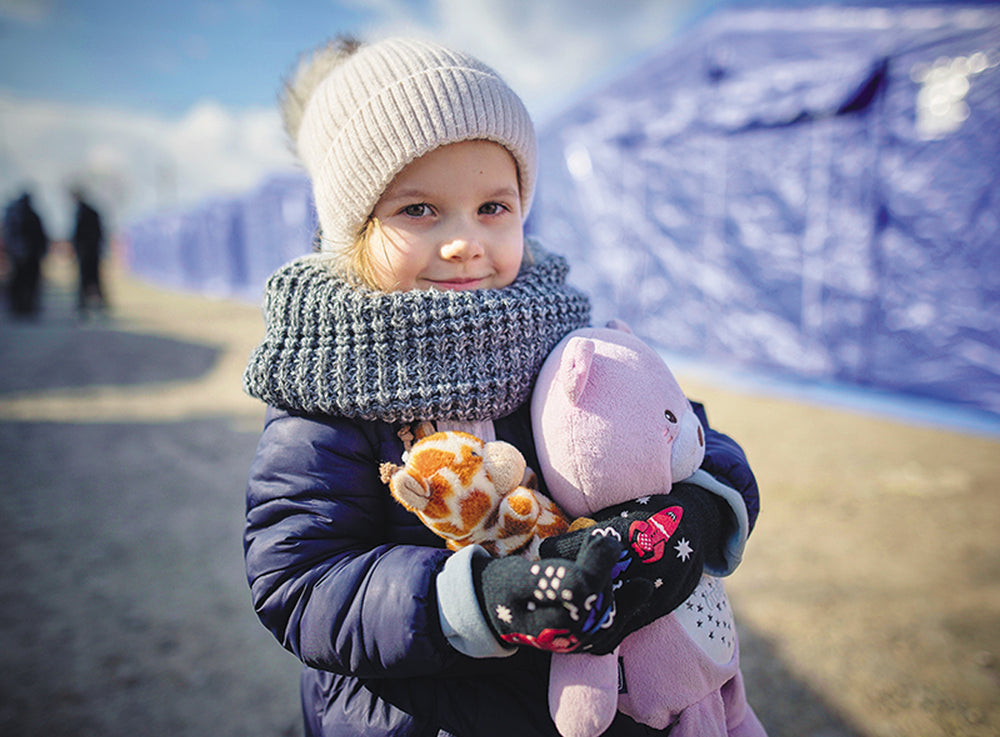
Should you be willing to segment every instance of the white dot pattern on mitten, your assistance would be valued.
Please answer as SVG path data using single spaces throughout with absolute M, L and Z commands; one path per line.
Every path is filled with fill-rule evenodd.
M 535 564 L 530 570 L 532 574 L 539 577 L 536 583 L 537 588 L 533 591 L 533 596 L 540 601 L 546 600 L 555 601 L 559 596 L 559 590 L 562 585 L 562 581 L 566 574 L 565 566 L 557 566 L 549 565 L 542 571 L 540 564 Z M 572 598 L 572 592 L 564 589 L 562 593 L 562 599 Z

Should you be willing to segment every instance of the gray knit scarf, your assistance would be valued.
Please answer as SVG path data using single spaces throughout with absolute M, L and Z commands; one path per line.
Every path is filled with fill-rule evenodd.
M 253 396 L 282 409 L 397 422 L 425 419 L 474 420 L 496 419 L 511 413 L 527 400 L 543 360 L 564 334 L 590 323 L 590 303 L 585 295 L 564 283 L 568 268 L 565 259 L 532 245 L 534 263 L 526 263 L 514 283 L 502 289 L 452 292 L 432 290 L 384 293 L 349 285 L 332 271 L 322 255 L 305 256 L 279 269 L 268 281 L 264 298 L 265 337 L 251 356 L 244 374 L 244 389 Z

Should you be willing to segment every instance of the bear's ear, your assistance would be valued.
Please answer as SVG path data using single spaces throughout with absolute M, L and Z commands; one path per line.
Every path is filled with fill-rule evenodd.
M 614 318 L 607 322 L 606 327 L 610 329 L 620 331 L 629 334 L 634 334 L 629 325 L 624 321 L 618 318 Z
M 583 338 L 573 338 L 568 342 L 560 363 L 560 384 L 564 387 L 571 404 L 577 405 L 585 387 L 588 379 L 595 351 L 595 345 L 592 340 Z

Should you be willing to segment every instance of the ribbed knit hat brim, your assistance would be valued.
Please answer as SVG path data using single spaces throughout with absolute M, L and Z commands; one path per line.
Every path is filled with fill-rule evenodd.
M 523 102 L 496 72 L 469 55 L 419 40 L 391 39 L 361 48 L 334 68 L 316 88 L 305 109 L 297 140 L 299 154 L 310 175 L 325 249 L 340 249 L 353 243 L 388 183 L 410 162 L 441 145 L 480 138 L 506 147 L 517 163 L 523 216 L 527 218 L 534 192 L 537 161 L 534 128 Z

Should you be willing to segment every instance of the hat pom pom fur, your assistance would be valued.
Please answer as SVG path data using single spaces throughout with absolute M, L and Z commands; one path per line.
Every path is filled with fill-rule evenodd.
M 324 45 L 301 57 L 293 73 L 284 80 L 280 96 L 280 108 L 284 127 L 294 153 L 297 148 L 298 136 L 304 112 L 313 93 L 334 68 L 351 55 L 361 46 L 360 42 L 352 37 L 343 36 L 333 39 Z

